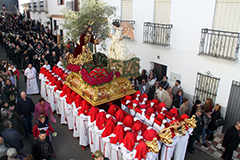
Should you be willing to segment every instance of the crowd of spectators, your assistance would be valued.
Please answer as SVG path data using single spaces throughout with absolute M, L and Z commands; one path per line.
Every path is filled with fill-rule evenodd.
M 49 104 L 43 99 L 41 98 L 36 110 L 32 99 L 28 97 L 24 91 L 20 93 L 19 90 L 19 80 L 20 72 L 24 72 L 29 66 L 30 63 L 39 71 L 42 66 L 52 67 L 58 63 L 61 63 L 62 57 L 66 52 L 60 44 L 57 45 L 56 28 L 52 31 L 47 27 L 42 26 L 39 21 L 28 19 L 24 19 L 24 16 L 8 13 L 1 13 L 0 20 L 0 40 L 1 48 L 5 51 L 7 58 L 0 61 L 0 101 L 1 107 L 0 114 L 1 112 L 0 135 L 0 160 L 9 159 L 44 159 L 49 160 L 55 157 L 50 139 L 50 131 L 54 132 L 48 119 L 51 114 L 52 116 L 52 111 L 49 110 L 49 115 L 47 109 Z M 31 151 L 26 149 L 23 142 L 32 133 L 35 140 Z M 35 111 L 36 118 L 40 117 L 32 130 L 32 118 Z M 73 45 L 73 41 L 69 41 L 69 51 L 74 50 Z M 49 126 L 49 130 L 45 130 L 46 125 Z M 26 81 L 26 76 L 24 80 Z

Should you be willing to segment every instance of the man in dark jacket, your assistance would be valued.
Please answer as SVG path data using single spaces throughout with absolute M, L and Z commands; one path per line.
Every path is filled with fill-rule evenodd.
M 189 153 L 193 154 L 194 148 L 192 147 L 195 141 L 197 136 L 199 133 L 201 129 L 202 123 L 201 117 L 202 113 L 203 112 L 201 108 L 198 108 L 195 114 L 193 115 L 197 116 L 195 118 L 196 122 L 197 120 L 196 127 L 193 132 L 189 139 L 187 150 Z
M 3 130 L 1 134 L 5 142 L 6 143 L 12 147 L 16 148 L 17 151 L 21 150 L 23 147 L 23 143 L 22 139 L 23 141 L 21 134 L 17 132 L 17 131 L 12 128 L 12 123 L 8 120 L 4 121 L 4 124 L 3 124 L 6 129 L 4 131 Z
M 233 152 L 238 146 L 240 142 L 240 122 L 238 121 L 237 121 L 234 126 L 230 127 L 227 131 L 224 137 L 222 146 L 226 149 L 225 150 L 222 156 L 223 159 L 226 160 L 231 160 L 232 158 Z
M 17 112 L 21 117 L 23 121 L 25 129 L 25 135 L 27 138 L 28 134 L 28 133 L 32 133 L 32 119 L 33 113 L 35 109 L 35 106 L 31 98 L 26 97 L 26 93 L 24 91 L 22 92 L 21 93 L 21 98 L 17 101 L 16 108 Z
M 39 132 L 39 137 L 37 137 L 36 144 L 34 144 L 33 150 L 33 154 L 36 160 L 40 160 L 44 159 L 46 160 L 50 160 L 52 159 L 52 155 L 50 147 L 46 140 L 46 131 L 42 130 L 40 131 Z

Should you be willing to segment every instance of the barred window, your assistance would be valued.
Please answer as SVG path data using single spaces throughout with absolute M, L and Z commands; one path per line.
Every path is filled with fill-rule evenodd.
M 219 84 L 220 78 L 218 78 L 214 77 L 209 71 L 205 74 L 199 73 L 198 71 L 197 76 L 196 82 L 194 95 L 193 100 L 194 100 L 193 102 L 197 101 L 195 100 L 199 100 L 203 103 L 201 104 L 205 103 L 205 102 L 207 98 L 211 98 L 212 99 L 214 104 L 217 96 L 217 92 Z
M 121 6 L 121 19 L 124 20 L 132 20 L 133 18 L 133 0 L 122 0 L 121 3 L 122 1 Z

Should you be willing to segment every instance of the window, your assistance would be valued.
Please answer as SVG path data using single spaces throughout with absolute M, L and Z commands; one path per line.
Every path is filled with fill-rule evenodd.
M 202 29 L 202 32 L 200 41 L 199 54 L 202 55 L 206 55 L 218 58 L 221 58 L 229 60 L 234 61 L 238 59 L 239 43 L 240 37 L 240 33 L 236 32 L 232 32 L 216 30 L 208 29 Z
M 58 5 L 63 5 L 64 4 L 64 0 L 58 0 Z
M 57 21 L 56 20 L 52 21 L 54 22 L 54 28 L 58 29 L 57 28 Z
M 133 0 L 122 0 L 121 7 L 121 19 L 124 20 L 132 20 L 133 18 Z
M 168 24 L 170 23 L 170 16 L 171 4 L 171 0 L 155 0 L 155 23 Z
M 205 74 L 197 73 L 197 77 L 196 82 L 194 95 L 193 100 L 194 103 L 197 100 L 199 100 L 203 103 L 201 104 L 205 103 L 206 99 L 208 98 L 212 98 L 214 104 L 216 99 L 217 93 L 217 92 L 219 84 L 220 78 L 213 77 L 213 76 L 208 70 L 207 74 Z
M 163 46 L 170 46 L 170 42 L 171 30 L 173 26 L 174 25 L 168 24 L 161 24 L 148 22 L 144 22 L 143 35 L 143 41 L 144 43 L 148 43 Z
M 220 30 L 234 32 L 239 32 L 240 26 L 240 0 L 217 0 L 216 5 L 214 19 L 213 29 L 216 30 Z

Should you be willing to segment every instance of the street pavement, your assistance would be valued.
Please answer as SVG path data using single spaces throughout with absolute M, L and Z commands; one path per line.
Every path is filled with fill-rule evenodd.
M 57 156 L 56 160 L 93 160 L 93 159 L 89 150 L 89 148 L 88 146 L 84 152 L 79 144 L 79 139 L 73 137 L 73 132 L 68 130 L 68 126 L 66 125 L 61 125 L 60 123 L 60 119 L 55 113 L 54 116 L 58 122 L 55 124 L 51 122 L 53 129 L 57 132 L 57 136 L 56 137 L 52 137 L 52 143 L 55 154 Z M 208 154 L 196 148 L 196 150 L 193 155 L 188 153 L 187 152 L 185 160 L 215 160 L 215 158 Z M 21 71 L 22 70 L 19 70 L 20 74 L 19 87 L 19 91 L 25 91 L 26 89 L 26 84 L 24 81 L 24 77 Z M 28 150 L 32 149 L 30 144 L 33 140 L 33 136 L 29 136 L 28 139 L 23 140 L 25 145 L 26 145 L 26 149 Z M 29 95 L 29 96 L 33 101 L 36 105 L 37 104 L 40 97 L 40 95 Z M 0 59 L 6 59 L 6 54 L 2 48 L 0 46 Z M 33 124 L 37 121 L 33 118 Z

